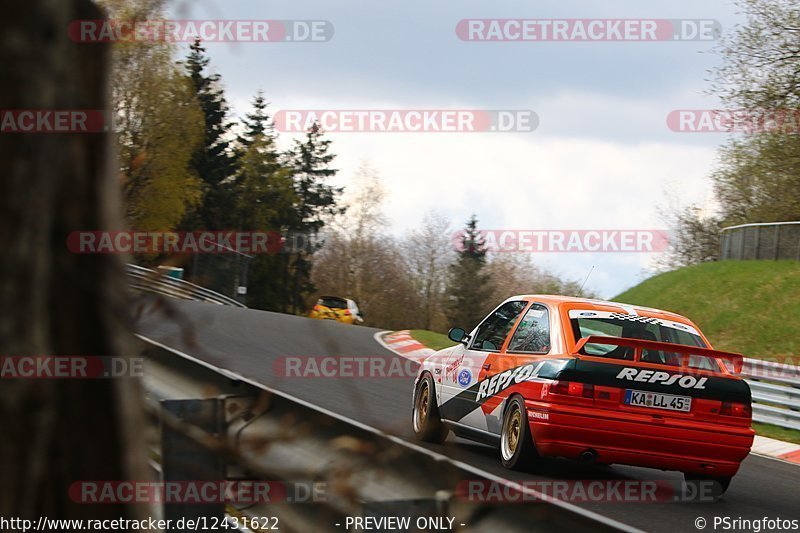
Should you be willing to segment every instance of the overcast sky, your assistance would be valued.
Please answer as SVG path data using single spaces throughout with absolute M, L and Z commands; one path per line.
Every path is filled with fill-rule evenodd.
M 255 92 L 263 89 L 273 112 L 283 109 L 529 109 L 537 113 L 540 124 L 533 133 L 330 133 L 340 173 L 336 181 L 346 185 L 363 160 L 378 171 L 388 192 L 387 215 L 397 236 L 419 224 L 426 211 L 437 209 L 451 219 L 456 230 L 474 212 L 485 229 L 658 229 L 666 227 L 658 212 L 673 202 L 710 204 L 711 192 L 708 176 L 714 167 L 717 148 L 726 138 L 719 134 L 670 132 L 665 121 L 670 110 L 705 109 L 721 106 L 708 91 L 708 70 L 719 63 L 714 42 L 466 42 L 454 32 L 459 20 L 481 18 L 573 19 L 580 18 L 715 19 L 727 34 L 740 19 L 732 0 L 675 0 L 668 2 L 634 0 L 416 1 L 244 0 L 175 2 L 174 17 L 201 19 L 304 19 L 331 21 L 336 35 L 326 43 L 207 43 L 213 69 L 221 74 L 234 113 L 245 113 Z M 605 297 L 612 297 L 648 276 L 652 255 L 635 253 L 536 254 L 536 262 L 563 276 L 582 280 L 594 264 L 595 269 L 587 285 Z M 293 136 L 282 134 L 285 143 Z

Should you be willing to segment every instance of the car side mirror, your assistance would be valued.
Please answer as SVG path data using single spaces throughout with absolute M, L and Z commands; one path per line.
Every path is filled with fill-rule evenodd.
M 466 333 L 464 329 L 460 328 L 451 328 L 448 333 L 448 338 L 452 341 L 460 343 L 464 342 L 466 337 Z

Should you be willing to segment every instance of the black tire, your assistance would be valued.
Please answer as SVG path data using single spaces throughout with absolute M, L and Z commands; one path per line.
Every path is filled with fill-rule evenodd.
M 693 494 L 701 495 L 706 497 L 710 496 L 715 500 L 721 498 L 730 485 L 733 476 L 727 476 L 717 477 L 708 475 L 693 473 L 684 472 L 685 485 L 693 487 Z M 711 487 L 708 486 L 713 483 Z
M 414 393 L 414 398 L 412 410 L 412 425 L 416 438 L 422 441 L 436 443 L 442 443 L 446 439 L 448 432 L 446 426 L 442 423 L 436 399 L 435 388 L 432 377 L 427 373 L 422 376 L 416 386 Z
M 508 400 L 504 413 L 501 434 L 500 455 L 503 466 L 514 470 L 528 470 L 536 464 L 539 458 L 530 430 L 525 406 L 521 396 L 514 396 Z

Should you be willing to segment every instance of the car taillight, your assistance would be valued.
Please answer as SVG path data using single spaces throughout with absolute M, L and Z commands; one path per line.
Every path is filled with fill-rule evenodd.
M 752 407 L 749 405 L 731 402 L 723 402 L 720 411 L 720 415 L 751 418 L 752 416 Z
M 316 305 L 313 308 L 313 309 L 318 311 L 322 308 L 318 305 Z
M 350 310 L 344 310 L 344 315 L 349 316 L 351 314 Z
M 593 398 L 594 394 L 594 386 L 591 384 L 586 384 L 578 382 L 559 381 L 555 381 L 550 386 L 549 390 L 551 394 L 557 394 L 580 397 Z
M 549 385 L 549 393 L 554 394 L 569 395 L 569 390 L 570 382 L 562 381 L 555 381 Z

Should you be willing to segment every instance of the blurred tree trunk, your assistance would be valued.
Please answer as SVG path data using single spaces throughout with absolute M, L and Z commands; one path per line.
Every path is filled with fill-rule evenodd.
M 68 233 L 81 229 L 120 229 L 118 190 L 109 134 L 0 133 L 0 159 L 4 168 L 0 182 L 0 248 L 4 253 L 0 266 L 0 355 L 19 356 L 38 354 L 120 356 L 130 352 L 129 325 L 123 264 L 117 255 L 72 255 L 65 246 Z M 76 480 L 145 479 L 138 383 L 131 379 L 63 380 L 2 379 L 0 389 L 0 516 L 78 518 L 136 517 L 139 509 L 120 505 L 82 505 L 69 501 L 68 488 Z M 67 37 L 69 22 L 78 19 L 101 19 L 102 14 L 90 0 L 30 0 L 23 2 L 4 2 L 0 31 L 0 109 L 107 109 L 108 44 L 76 44 Z

